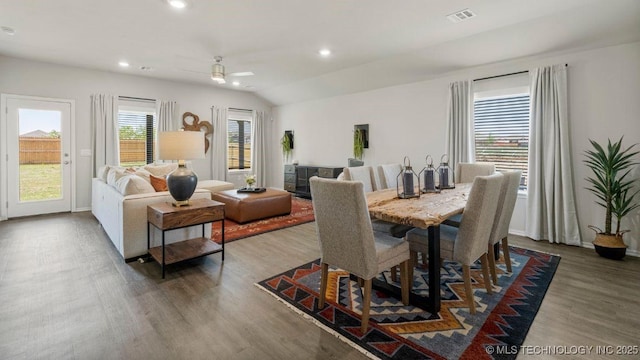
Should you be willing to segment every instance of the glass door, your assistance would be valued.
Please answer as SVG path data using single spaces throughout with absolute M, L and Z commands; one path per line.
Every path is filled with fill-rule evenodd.
M 70 130 L 71 102 L 48 100 L 36 100 L 20 97 L 8 97 L 7 102 L 7 153 L 8 201 L 7 214 L 9 218 L 23 216 L 60 212 L 71 211 L 71 163 Z

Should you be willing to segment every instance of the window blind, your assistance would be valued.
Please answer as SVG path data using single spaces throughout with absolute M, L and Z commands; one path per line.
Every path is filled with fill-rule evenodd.
M 483 162 L 490 162 L 495 163 L 497 171 L 522 170 L 521 188 L 526 187 L 528 174 L 529 109 L 530 99 L 528 94 L 512 95 L 474 100 L 474 116 L 476 161 Z

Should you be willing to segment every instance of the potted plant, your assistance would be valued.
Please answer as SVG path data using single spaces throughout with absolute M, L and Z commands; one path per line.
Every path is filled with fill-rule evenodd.
M 364 131 L 361 129 L 356 129 L 355 128 L 354 133 L 353 154 L 355 159 L 362 160 L 363 153 L 365 146 Z
M 613 259 L 622 259 L 626 253 L 626 246 L 623 241 L 623 234 L 629 231 L 620 229 L 621 221 L 624 216 L 640 206 L 634 199 L 638 191 L 633 192 L 632 188 L 635 180 L 627 178 L 633 166 L 637 164 L 632 158 L 639 152 L 631 152 L 636 143 L 622 151 L 622 138 L 613 144 L 609 139 L 606 148 L 594 141 L 590 140 L 594 150 L 587 150 L 585 163 L 592 171 L 594 176 L 586 179 L 591 186 L 586 188 L 598 197 L 596 203 L 606 209 L 604 231 L 592 225 L 588 227 L 596 232 L 596 237 L 593 243 L 597 253 L 601 256 Z M 612 217 L 616 216 L 616 231 L 612 232 Z
M 288 161 L 288 160 L 291 155 L 293 147 L 293 133 L 289 131 L 285 131 L 284 135 L 283 136 L 280 141 L 280 143 L 283 155 L 285 162 Z

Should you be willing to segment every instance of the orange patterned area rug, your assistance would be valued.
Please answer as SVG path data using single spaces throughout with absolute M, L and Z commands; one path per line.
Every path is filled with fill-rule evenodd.
M 477 313 L 470 315 L 465 295 L 461 266 L 456 263 L 445 261 L 442 268 L 440 285 L 442 300 L 441 312 L 433 314 L 416 306 L 404 306 L 401 301 L 381 291 L 372 291 L 369 328 L 365 334 L 360 331 L 360 318 L 362 306 L 362 293 L 360 288 L 347 272 L 330 267 L 327 294 L 327 301 L 322 309 L 317 306 L 321 272 L 318 259 L 262 281 L 256 285 L 317 325 L 341 339 L 371 358 L 396 359 L 515 359 L 555 273 L 560 257 L 535 251 L 512 247 L 510 251 L 513 265 L 513 273 L 507 273 L 502 258 L 498 266 L 498 284 L 491 296 L 486 292 L 479 264 L 473 265 L 471 273 Z M 419 296 L 428 296 L 428 271 L 423 265 L 415 269 L 412 292 Z M 391 281 L 389 271 L 379 275 L 379 279 L 399 288 L 399 283 Z
M 229 219 L 225 219 L 225 243 L 276 230 L 311 222 L 315 220 L 311 201 L 302 198 L 292 197 L 292 209 L 290 215 L 279 216 L 251 222 L 244 224 L 239 224 Z M 219 244 L 221 237 L 221 223 L 217 222 L 213 224 L 212 233 L 212 239 Z

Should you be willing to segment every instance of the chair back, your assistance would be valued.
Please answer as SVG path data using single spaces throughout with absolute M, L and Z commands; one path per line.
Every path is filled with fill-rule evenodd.
M 316 222 L 316 230 L 322 254 L 322 262 L 333 265 L 366 279 L 372 278 L 378 271 L 374 236 L 367 206 L 363 183 L 358 181 L 341 181 L 314 177 L 310 179 L 311 192 Z
M 478 162 L 474 163 L 458 163 L 456 169 L 454 170 L 456 183 L 473 183 L 475 176 L 484 176 L 491 175 L 495 173 L 495 164 L 486 162 Z
M 487 176 L 479 176 L 474 179 L 468 198 L 454 245 L 453 260 L 459 262 L 464 265 L 470 265 L 487 251 L 487 242 L 491 233 L 496 214 L 497 204 L 503 179 L 503 175 L 499 173 Z
M 489 240 L 490 245 L 500 242 L 503 238 L 507 237 L 510 223 L 514 209 L 521 177 L 521 170 L 503 172 L 504 179 L 502 184 L 496 212 L 496 216 Z
M 363 183 L 365 192 L 371 192 L 377 190 L 374 172 L 371 166 L 362 166 L 358 167 L 345 167 L 343 170 L 344 180 L 349 181 L 359 181 Z
M 397 179 L 398 175 L 402 172 L 402 164 L 385 164 L 383 165 L 378 165 L 377 168 L 378 177 L 380 181 L 380 185 L 379 189 L 396 188 L 397 186 Z

